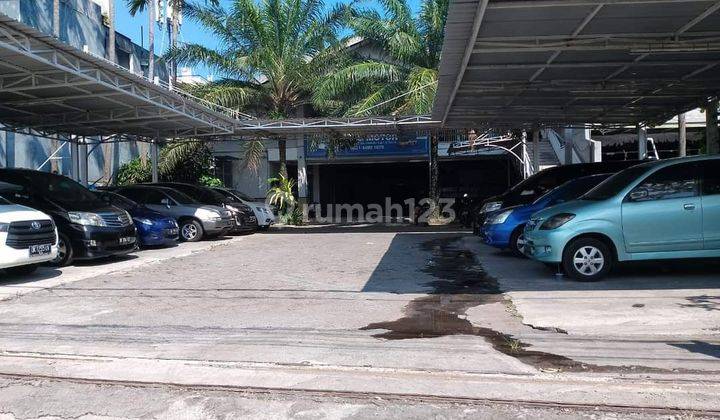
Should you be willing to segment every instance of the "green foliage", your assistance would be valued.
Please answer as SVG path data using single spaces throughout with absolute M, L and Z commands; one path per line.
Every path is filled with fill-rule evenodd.
M 152 175 L 149 161 L 144 162 L 139 156 L 121 166 L 118 171 L 116 178 L 116 185 L 121 186 L 151 181 Z
M 296 203 L 296 199 L 294 193 L 296 182 L 294 179 L 286 177 L 286 175 L 281 173 L 278 178 L 271 178 L 267 180 L 271 187 L 267 194 L 270 200 L 270 204 L 275 205 L 279 208 L 281 214 L 285 214 L 292 213 Z
M 169 143 L 161 148 L 158 165 L 158 174 L 161 181 L 172 181 L 194 183 L 200 183 L 204 178 L 207 182 L 211 182 L 210 169 L 212 162 L 212 153 L 206 144 L 195 141 L 179 141 Z M 152 181 L 152 171 L 149 157 L 142 159 L 138 157 L 121 166 L 116 177 L 116 185 L 126 185 Z
M 425 114 L 431 111 L 437 85 L 439 61 L 449 0 L 423 0 L 419 16 L 414 18 L 407 0 L 381 0 L 385 11 L 382 15 L 374 10 L 351 10 L 352 17 L 348 20 L 348 24 L 355 34 L 387 54 L 382 61 L 361 59 L 348 60 L 343 68 L 326 76 L 318 85 L 313 96 L 314 103 L 323 109 L 355 116 L 386 114 Z
M 224 184 L 219 178 L 208 175 L 204 175 L 199 178 L 198 183 L 201 185 L 209 187 L 222 187 L 226 186 Z

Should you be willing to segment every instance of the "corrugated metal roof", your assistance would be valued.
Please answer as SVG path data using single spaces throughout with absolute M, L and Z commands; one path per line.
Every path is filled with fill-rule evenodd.
M 700 0 L 451 0 L 440 69 L 439 87 L 432 116 L 451 128 L 484 125 L 525 125 L 586 124 L 623 125 L 641 123 L 662 123 L 677 113 L 695 108 L 720 92 L 720 11 L 720 1 Z

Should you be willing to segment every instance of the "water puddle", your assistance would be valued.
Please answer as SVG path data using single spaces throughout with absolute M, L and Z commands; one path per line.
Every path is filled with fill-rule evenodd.
M 467 318 L 467 310 L 480 305 L 501 302 L 503 298 L 496 279 L 486 273 L 478 263 L 471 252 L 460 248 L 455 244 L 460 238 L 450 237 L 428 241 L 422 244 L 422 249 L 431 251 L 431 258 L 422 270 L 437 279 L 425 284 L 432 288 L 428 295 L 410 301 L 403 310 L 404 316 L 396 320 L 369 324 L 360 330 L 384 330 L 373 335 L 376 339 L 395 340 L 441 337 L 451 335 L 470 335 L 483 337 L 495 350 L 542 370 L 551 371 L 637 371 L 635 367 L 599 366 L 581 363 L 557 354 L 529 350 L 530 345 L 515 339 L 510 335 L 488 328 L 475 326 Z M 642 367 L 643 372 L 656 369 Z

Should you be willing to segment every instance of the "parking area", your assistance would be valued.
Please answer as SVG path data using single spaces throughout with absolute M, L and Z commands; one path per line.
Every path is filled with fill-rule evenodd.
M 287 391 L 308 396 L 339 392 L 349 398 L 462 398 L 466 403 L 493 400 L 628 407 L 638 410 L 659 407 L 687 410 L 720 410 L 717 399 L 720 364 L 720 291 L 716 264 L 681 272 L 649 266 L 628 268 L 612 279 L 590 284 L 568 282 L 532 261 L 515 259 L 483 245 L 471 233 L 447 228 L 336 228 L 287 229 L 211 243 L 183 244 L 184 256 L 164 259 L 162 250 L 110 265 L 93 265 L 93 274 L 77 278 L 74 266 L 53 277 L 40 270 L 38 280 L 3 284 L 5 299 L 0 304 L 0 374 L 14 392 L 0 395 L 0 411 L 20 410 L 19 398 L 31 395 L 38 401 L 57 391 L 50 381 L 68 382 L 84 387 L 88 405 L 94 400 L 94 414 L 121 416 L 130 406 L 96 404 L 104 398 L 126 398 L 116 387 L 151 387 L 147 395 L 160 394 L 167 405 L 206 413 L 219 408 L 204 387 L 236 392 L 263 392 L 266 399 Z M 43 289 L 13 296 L 8 291 L 17 287 Z M 184 390 L 167 397 L 167 385 Z M 290 409 L 278 401 L 278 409 Z

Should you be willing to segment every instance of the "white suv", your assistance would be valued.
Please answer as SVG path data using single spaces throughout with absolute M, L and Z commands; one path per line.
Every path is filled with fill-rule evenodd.
M 13 275 L 30 274 L 36 269 L 38 264 L 52 260 L 57 256 L 57 233 L 55 225 L 50 216 L 28 207 L 13 204 L 0 197 L 0 268 Z
M 214 187 L 213 189 L 232 199 L 243 203 L 250 207 L 253 211 L 257 219 L 259 229 L 268 229 L 271 225 L 275 223 L 275 216 L 270 206 L 261 201 L 255 201 L 252 199 L 236 190 L 232 189 L 218 187 Z

